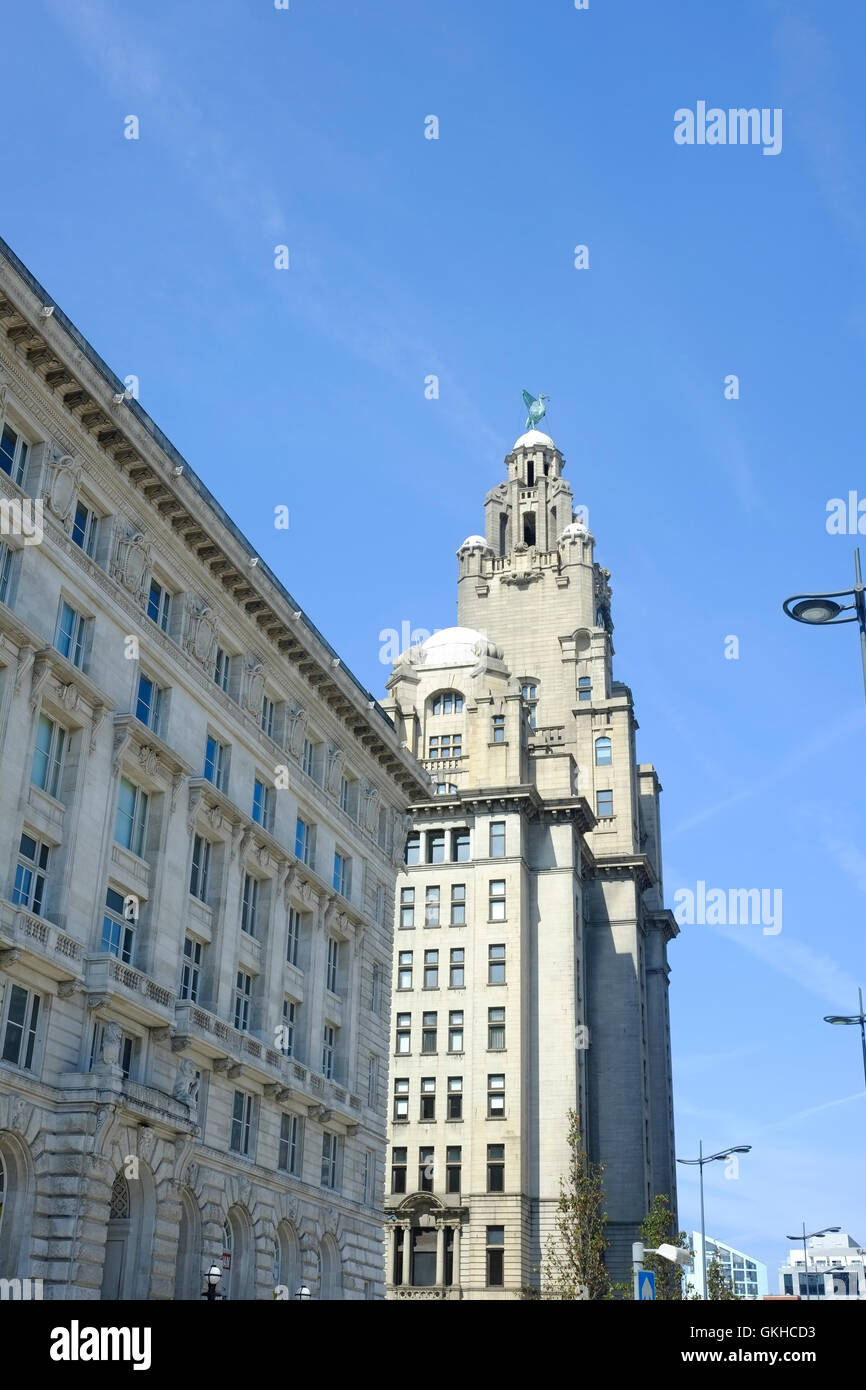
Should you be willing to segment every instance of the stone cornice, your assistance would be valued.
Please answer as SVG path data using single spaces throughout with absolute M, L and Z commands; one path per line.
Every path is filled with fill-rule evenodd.
M 634 878 L 638 888 L 642 892 L 651 887 L 655 886 L 657 881 L 652 864 L 648 856 L 641 854 L 595 854 L 594 859 L 594 874 L 598 877 L 629 877 Z

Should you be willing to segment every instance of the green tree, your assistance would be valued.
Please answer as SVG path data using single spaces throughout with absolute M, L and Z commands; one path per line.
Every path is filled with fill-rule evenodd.
M 529 1296 L 548 1300 L 611 1299 L 615 1292 L 604 1263 L 606 1214 L 603 1186 L 603 1167 L 589 1159 L 582 1144 L 577 1113 L 570 1108 L 567 1114 L 569 1157 L 567 1177 L 561 1178 L 554 1235 L 548 1238 L 540 1275 L 540 1288 Z
M 716 1252 L 707 1266 L 707 1296 L 709 1300 L 718 1301 L 741 1301 L 739 1297 L 734 1290 L 732 1282 L 725 1275 L 720 1261 Z
M 665 1194 L 657 1194 L 640 1229 L 640 1237 L 646 1247 L 654 1249 L 665 1243 L 681 1248 L 689 1248 L 686 1233 L 677 1231 L 669 1199 Z M 655 1255 L 645 1255 L 644 1267 L 655 1274 L 655 1296 L 657 1301 L 681 1301 L 683 1297 L 682 1282 L 682 1267 Z

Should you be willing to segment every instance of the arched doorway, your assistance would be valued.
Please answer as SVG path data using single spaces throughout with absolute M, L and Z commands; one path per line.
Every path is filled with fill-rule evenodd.
M 122 1168 L 117 1171 L 110 1194 L 101 1295 L 102 1300 L 146 1300 L 149 1295 L 155 1213 L 155 1188 L 151 1170 L 139 1159 L 137 1165 L 138 1176 L 130 1182 Z
M 283 1286 L 288 1289 L 289 1300 L 294 1299 L 301 1281 L 300 1247 L 294 1229 L 289 1221 L 282 1221 L 277 1228 L 274 1243 L 274 1287 Z
M 8 1278 L 23 1278 L 29 1276 L 30 1216 L 32 1209 L 32 1165 L 26 1145 L 15 1135 L 3 1131 L 0 1135 L 0 1276 Z
M 203 1288 L 203 1274 L 201 1250 L 201 1220 L 198 1204 L 194 1194 L 188 1188 L 181 1193 L 181 1213 L 179 1229 L 175 1284 L 175 1298 L 183 1300 L 198 1300 Z
M 320 1298 L 324 1300 L 338 1300 L 342 1298 L 342 1282 L 340 1253 L 332 1236 L 326 1235 L 320 1243 Z
M 252 1222 L 245 1208 L 235 1205 L 229 1210 L 224 1227 L 224 1255 L 223 1259 L 224 1275 L 223 1285 L 225 1297 L 235 1301 L 252 1300 L 255 1295 L 252 1261 Z

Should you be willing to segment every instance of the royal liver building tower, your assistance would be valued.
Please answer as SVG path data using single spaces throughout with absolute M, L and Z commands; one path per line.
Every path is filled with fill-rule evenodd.
M 386 1288 L 390 1297 L 508 1299 L 537 1282 L 548 1235 L 554 1230 L 560 1177 L 568 1171 L 567 1111 L 576 1109 L 589 1153 L 604 1164 L 608 1219 L 608 1264 L 614 1279 L 629 1277 L 632 1242 L 656 1192 L 675 1196 L 667 947 L 678 928 L 663 903 L 658 778 L 652 765 L 637 762 L 632 691 L 613 677 L 609 573 L 594 561 L 594 537 L 574 512 L 562 455 L 551 438 L 534 428 L 517 440 L 506 460 L 507 477 L 485 497 L 485 535 L 471 535 L 458 551 L 458 624 L 402 654 L 389 681 L 387 708 L 404 739 L 432 774 L 437 795 L 413 805 L 404 871 L 398 881 L 392 1009 L 391 1109 L 386 1200 Z

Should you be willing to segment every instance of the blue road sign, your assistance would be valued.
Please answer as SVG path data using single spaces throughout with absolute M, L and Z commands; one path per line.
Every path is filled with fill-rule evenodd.
M 637 1275 L 636 1299 L 655 1301 L 655 1276 L 654 1272 L 646 1270 L 638 1270 Z

